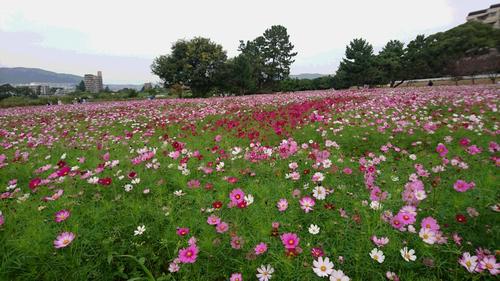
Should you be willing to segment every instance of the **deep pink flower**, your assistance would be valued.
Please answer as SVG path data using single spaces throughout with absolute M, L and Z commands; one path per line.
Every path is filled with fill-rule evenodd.
M 56 240 L 54 240 L 53 244 L 56 249 L 61 248 L 63 248 L 67 246 L 74 240 L 75 236 L 72 232 L 64 232 L 57 236 Z
M 189 228 L 177 228 L 177 232 L 176 230 L 177 235 L 181 236 L 185 236 L 185 235 L 189 234 L 190 231 Z
M 70 215 L 70 211 L 65 209 L 58 211 L 55 215 L 55 222 L 59 223 L 65 221 Z
M 448 150 L 444 144 L 440 143 L 436 148 L 436 150 L 439 154 L 440 157 L 445 157 L 448 152 Z
M 255 246 L 254 250 L 256 255 L 260 255 L 265 253 L 267 250 L 267 244 L 263 242 Z
M 241 202 L 245 200 L 244 199 L 245 194 L 240 188 L 232 190 L 229 196 L 232 203 L 236 205 Z
M 36 179 L 32 179 L 29 183 L 29 188 L 33 191 L 35 191 L 37 187 L 41 184 L 42 180 L 39 178 L 34 178 Z
M 315 247 L 311 249 L 311 255 L 315 258 L 321 257 L 324 256 L 324 251 L 319 247 Z
M 196 262 L 197 256 L 199 250 L 197 246 L 196 245 L 192 245 L 188 247 L 180 250 L 179 249 L 179 253 L 178 257 L 180 262 L 183 263 L 192 263 Z
M 281 238 L 282 242 L 286 249 L 293 249 L 297 247 L 299 243 L 300 240 L 298 236 L 294 233 L 285 233 L 281 235 Z
M 458 192 L 466 192 L 466 191 L 475 187 L 475 183 L 473 182 L 468 183 L 462 180 L 457 180 L 454 185 L 454 189 Z

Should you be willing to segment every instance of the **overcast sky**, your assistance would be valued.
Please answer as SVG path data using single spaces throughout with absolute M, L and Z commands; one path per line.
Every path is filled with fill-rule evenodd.
M 323 0 L 294 1 L 290 0 L 142 0 L 138 1 L 118 0 L 90 0 L 80 1 L 58 0 L 0 0 L 0 66 L 15 67 L 35 67 L 53 71 L 81 75 L 103 70 L 104 83 L 141 83 L 149 81 L 155 82 L 159 79 L 151 74 L 150 65 L 154 57 L 168 53 L 173 42 L 180 38 L 189 39 L 196 36 L 207 37 L 222 45 L 230 57 L 238 54 L 237 49 L 240 40 L 250 40 L 260 35 L 271 25 L 281 24 L 287 28 L 298 55 L 292 67 L 292 74 L 307 73 L 334 73 L 350 40 L 361 37 L 367 39 L 378 51 L 389 39 L 397 39 L 408 42 L 418 34 L 429 34 L 446 30 L 464 22 L 468 12 L 486 8 L 498 1 L 476 0 L 368 0 L 364 1 L 352 0 L 343 1 Z

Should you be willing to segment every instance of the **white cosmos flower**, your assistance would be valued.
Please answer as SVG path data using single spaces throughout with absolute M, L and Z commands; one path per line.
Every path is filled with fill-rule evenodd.
M 176 190 L 178 191 L 174 191 L 174 195 L 180 197 L 186 194 L 186 193 L 183 192 L 183 190 Z
M 254 199 L 253 195 L 249 194 L 248 193 L 245 197 L 244 195 L 244 199 L 247 204 L 247 205 L 251 205 L 254 201 Z
M 140 178 L 135 178 L 130 182 L 133 184 L 139 184 L 140 182 Z
M 320 231 L 320 227 L 318 225 L 312 224 L 311 224 L 308 229 L 309 233 L 315 235 L 319 233 Z
M 142 235 L 145 231 L 146 229 L 144 225 L 140 226 L 138 226 L 136 230 L 134 232 L 134 236 Z
M 369 254 L 371 258 L 379 263 L 383 263 L 383 262 L 385 259 L 385 257 L 382 251 L 376 248 L 374 248 Z
M 323 257 L 318 257 L 318 259 L 314 261 L 313 262 L 313 270 L 316 274 L 317 276 L 322 277 L 326 277 L 332 273 L 333 271 L 334 264 L 330 261 L 328 257 L 324 257 L 326 258 L 324 260 Z
M 260 281 L 267 281 L 271 279 L 275 269 L 268 264 L 267 266 L 261 265 L 261 267 L 259 268 L 257 268 L 257 272 L 256 276 L 259 280 Z
M 425 227 L 420 229 L 419 235 L 425 243 L 430 244 L 434 244 L 436 241 L 436 233 L 430 229 Z
M 99 179 L 99 178 L 94 176 L 94 177 L 89 178 L 87 181 L 89 184 L 97 184 Z
M 378 210 L 382 208 L 382 204 L 379 203 L 381 202 L 375 201 L 371 201 L 370 204 L 370 208 L 374 210 Z
M 127 192 L 131 192 L 129 191 L 133 190 L 133 185 L 129 184 L 127 184 L 124 186 L 124 190 Z
M 326 197 L 326 189 L 324 187 L 320 186 L 316 186 L 313 191 L 313 197 L 314 197 L 319 200 L 324 200 Z
M 349 277 L 344 274 L 342 270 L 333 270 L 329 279 L 331 281 L 349 281 L 350 279 Z
M 416 199 L 420 201 L 424 200 L 427 196 L 425 191 L 423 190 L 418 190 L 416 191 L 415 191 L 414 195 Z
M 405 246 L 404 248 L 400 250 L 400 252 L 404 260 L 408 262 L 411 261 L 415 261 L 417 257 L 416 258 L 415 251 L 412 249 L 408 250 L 407 246 L 406 248 Z

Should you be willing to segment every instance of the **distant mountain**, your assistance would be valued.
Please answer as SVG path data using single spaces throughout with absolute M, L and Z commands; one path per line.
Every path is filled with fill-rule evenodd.
M 327 76 L 326 74 L 312 73 L 302 73 L 304 74 L 292 75 L 288 75 L 293 79 L 312 79 L 310 80 L 325 76 Z
M 83 78 L 79 76 L 69 74 L 57 73 L 36 68 L 30 68 L 16 67 L 14 68 L 0 67 L 0 84 L 18 84 L 41 83 L 57 83 L 78 84 Z

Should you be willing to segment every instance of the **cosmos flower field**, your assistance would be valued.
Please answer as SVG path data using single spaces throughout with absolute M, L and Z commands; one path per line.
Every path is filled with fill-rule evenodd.
M 408 280 L 498 280 L 500 251 L 500 188 L 499 88 L 493 86 L 416 88 L 321 91 L 206 99 L 133 101 L 0 109 L 0 280 Z

